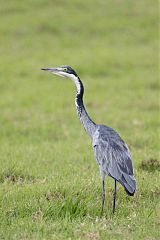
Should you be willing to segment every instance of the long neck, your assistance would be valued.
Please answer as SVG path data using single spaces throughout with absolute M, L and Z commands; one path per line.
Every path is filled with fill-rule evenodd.
M 78 116 L 86 131 L 92 139 L 92 137 L 96 129 L 96 125 L 91 119 L 86 111 L 85 106 L 84 108 L 83 100 L 84 88 L 82 82 L 78 76 L 76 78 L 75 75 L 72 79 L 74 82 L 76 86 L 77 90 L 77 92 L 75 100 L 76 108 Z

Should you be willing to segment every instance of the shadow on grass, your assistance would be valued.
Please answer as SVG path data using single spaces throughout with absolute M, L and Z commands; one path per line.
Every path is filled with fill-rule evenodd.
M 35 180 L 36 179 L 32 176 L 19 170 L 20 171 L 13 169 L 8 169 L 4 171 L 0 174 L 0 182 L 3 183 L 6 181 L 6 182 L 13 183 L 17 183 L 30 182 L 34 182 Z
M 144 170 L 149 172 L 160 171 L 160 161 L 156 160 L 158 159 L 151 159 L 153 158 L 150 159 L 146 161 L 142 161 L 140 165 L 139 166 L 140 169 Z

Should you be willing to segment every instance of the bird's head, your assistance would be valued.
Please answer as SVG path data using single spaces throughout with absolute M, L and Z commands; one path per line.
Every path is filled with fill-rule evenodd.
M 52 73 L 63 77 L 67 77 L 73 79 L 75 77 L 77 77 L 77 75 L 75 71 L 69 66 L 67 66 L 63 65 L 65 66 L 61 66 L 54 68 L 44 68 L 40 69 L 43 70 L 48 71 Z

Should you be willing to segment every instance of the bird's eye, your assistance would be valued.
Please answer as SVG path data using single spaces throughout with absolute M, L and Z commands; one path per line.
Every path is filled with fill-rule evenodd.
M 63 72 L 64 70 L 66 73 L 67 69 L 68 68 L 63 68 Z

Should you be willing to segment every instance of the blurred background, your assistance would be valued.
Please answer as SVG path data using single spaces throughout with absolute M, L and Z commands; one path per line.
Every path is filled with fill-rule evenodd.
M 147 0 L 136 1 L 122 0 L 90 0 L 86 1 L 78 0 L 52 0 L 5 1 L 1 0 L 0 15 L 0 119 L 0 175 L 1 183 L 16 181 L 24 182 L 30 179 L 48 179 L 48 186 L 62 186 L 62 181 L 70 186 L 73 177 L 76 184 L 86 184 L 84 179 L 89 178 L 94 175 L 95 186 L 99 186 L 99 172 L 92 152 L 90 140 L 81 125 L 77 117 L 74 104 L 75 88 L 71 81 L 41 71 L 41 67 L 56 67 L 60 65 L 69 65 L 77 71 L 84 84 L 85 90 L 84 100 L 88 112 L 93 120 L 97 123 L 101 123 L 111 126 L 117 130 L 128 144 L 133 156 L 136 176 L 139 182 L 139 188 L 144 187 L 140 172 L 150 164 L 149 173 L 145 172 L 143 178 L 152 172 L 154 165 L 159 168 L 158 136 L 158 113 L 159 107 L 158 90 L 159 86 L 158 79 L 158 2 Z M 157 184 L 157 178 L 152 181 Z M 13 191 L 13 197 L 17 195 Z
M 108 1 L 98 0 L 85 2 L 80 0 L 74 1 L 65 1 L 61 0 L 55 1 L 18 1 L 1 1 L 1 14 L 0 35 L 1 41 L 0 50 L 1 56 L 0 63 L 1 67 L 0 92 L 1 136 L 2 140 L 14 143 L 20 139 L 24 141 L 33 141 L 41 138 L 42 130 L 49 131 L 55 126 L 55 135 L 64 134 L 74 134 L 78 137 L 77 130 L 85 137 L 85 136 L 75 114 L 73 82 L 39 71 L 41 67 L 54 67 L 65 64 L 74 67 L 85 84 L 85 100 L 86 106 L 91 116 L 96 122 L 110 125 L 121 130 L 126 136 L 126 130 L 130 142 L 136 141 L 131 145 L 142 144 L 143 141 L 151 147 L 151 140 L 156 137 L 158 102 L 158 33 L 157 6 L 149 1 L 128 1 L 122 0 Z M 140 137 L 141 143 L 137 143 Z M 145 140 L 143 135 L 140 131 L 145 134 Z M 48 131 L 45 136 L 48 138 Z

